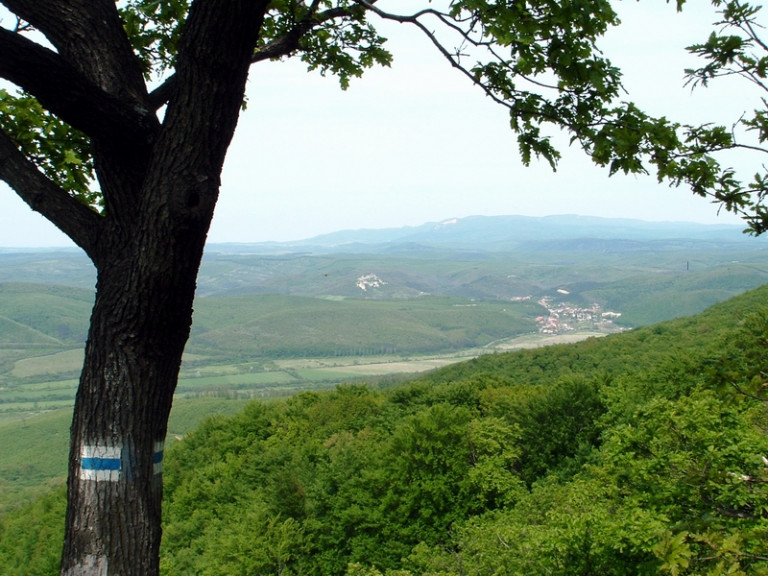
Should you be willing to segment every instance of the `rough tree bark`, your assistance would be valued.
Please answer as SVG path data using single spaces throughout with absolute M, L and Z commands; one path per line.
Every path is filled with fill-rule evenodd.
M 96 169 L 105 209 L 100 215 L 48 181 L 18 150 L 10 137 L 0 133 L 0 174 L 28 203 L 68 234 L 92 258 L 97 270 L 96 296 L 72 425 L 65 543 L 60 574 L 68 576 L 153 576 L 159 573 L 162 484 L 162 447 L 183 350 L 189 334 L 197 273 L 218 193 L 221 169 L 240 111 L 249 67 L 269 0 L 197 0 L 192 3 L 179 49 L 175 76 L 162 123 L 156 117 L 136 58 L 125 34 L 114 0 L 9 0 L 2 3 L 42 32 L 56 49 L 40 48 L 16 33 L 0 32 L 0 73 L 35 95 L 42 104 L 91 138 Z
M 608 3 L 454 1 L 446 13 L 423 1 L 412 15 L 401 16 L 378 10 L 375 0 L 300 0 L 176 0 L 172 2 L 96 0 L 0 0 L 1 4 L 47 39 L 39 44 L 18 31 L 0 27 L 0 76 L 36 98 L 32 123 L 15 105 L 30 99 L 0 97 L 0 178 L 34 209 L 58 227 L 89 255 L 97 269 L 97 290 L 72 427 L 66 536 L 60 573 L 65 576 L 158 575 L 162 486 L 162 446 L 183 350 L 189 334 L 196 278 L 219 189 L 219 177 L 243 99 L 249 65 L 300 51 L 310 67 L 339 75 L 342 85 L 375 63 L 388 65 L 391 59 L 380 38 L 362 16 L 367 13 L 419 28 L 449 63 L 498 103 L 508 107 L 524 161 L 540 154 L 554 166 L 560 155 L 538 127 L 550 123 L 570 131 L 597 164 L 632 173 L 645 172 L 645 160 L 657 167 L 659 175 L 678 185 L 683 182 L 745 217 L 759 234 L 768 228 L 768 210 L 763 205 L 765 185 L 745 188 L 709 157 L 701 160 L 701 144 L 678 139 L 679 125 L 646 116 L 630 103 L 618 105 L 620 73 L 601 56 L 594 41 L 617 20 Z M 173 73 L 150 94 L 143 77 L 142 62 L 124 29 L 117 6 L 130 4 L 131 16 L 151 14 L 150 32 L 158 6 L 178 10 L 173 22 L 189 7 L 177 47 L 172 34 Z M 85 205 L 93 198 L 84 180 L 69 180 L 66 191 L 40 158 L 56 154 L 58 144 L 45 134 L 32 142 L 48 144 L 47 150 L 25 148 L 24 130 L 40 131 L 49 113 L 68 125 L 67 140 L 92 160 L 104 210 Z M 441 43 L 432 26 L 458 36 L 462 45 L 487 53 L 484 63 L 463 65 L 463 51 L 452 52 Z M 716 126 L 709 146 L 714 152 L 739 146 Z M 144 36 L 133 29 L 133 41 L 147 40 Z M 490 38 L 498 34 L 500 49 Z M 161 121 L 156 110 L 165 105 Z

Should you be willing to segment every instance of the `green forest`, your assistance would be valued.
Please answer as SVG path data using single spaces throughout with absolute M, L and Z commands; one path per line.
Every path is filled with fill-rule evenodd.
M 165 468 L 164 536 L 161 563 L 165 575 L 479 576 L 484 575 L 768 575 L 768 394 L 768 285 L 716 305 L 698 315 L 575 344 L 481 356 L 402 383 L 344 384 L 331 391 L 303 392 L 288 399 L 252 403 L 235 415 L 210 417 L 182 439 L 168 440 Z M 55 575 L 63 532 L 64 492 L 60 487 L 0 518 L 0 563 L 4 576 Z

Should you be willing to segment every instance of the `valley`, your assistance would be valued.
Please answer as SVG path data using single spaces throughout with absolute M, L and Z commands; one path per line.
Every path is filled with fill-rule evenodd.
M 765 514 L 768 492 L 764 347 L 768 330 L 767 285 L 711 307 L 699 314 L 567 345 L 487 354 L 401 379 L 391 375 L 255 402 L 229 395 L 177 396 L 169 425 L 164 466 L 164 532 L 161 559 L 166 574 L 321 574 L 370 576 L 444 574 L 566 574 L 568 566 L 600 566 L 605 574 L 763 574 L 765 570 Z M 0 422 L 0 564 L 12 576 L 52 573 L 62 542 L 68 411 L 55 410 L 14 422 Z M 299 375 L 306 370 L 338 372 L 377 369 L 363 357 L 270 360 L 276 369 Z M 574 336 L 534 333 L 516 342 L 523 347 Z M 379 368 L 383 374 L 401 366 L 393 359 Z M 447 359 L 439 356 L 424 359 L 423 369 Z M 671 558 L 681 570 L 667 570 Z
M 367 494 L 378 487 L 379 461 L 406 467 L 411 449 L 401 444 L 416 426 L 426 431 L 413 439 L 438 438 L 458 425 L 456 435 L 438 442 L 439 451 L 457 449 L 457 482 L 476 477 L 488 506 L 537 496 L 519 488 L 549 474 L 568 480 L 590 453 L 600 458 L 599 435 L 589 435 L 613 420 L 600 417 L 608 409 L 617 422 L 635 417 L 636 402 L 650 402 L 647 414 L 658 414 L 649 390 L 666 390 L 675 399 L 679 382 L 721 378 L 719 370 L 737 366 L 754 342 L 739 332 L 743 319 L 755 317 L 751 330 L 762 330 L 760 307 L 768 278 L 765 240 L 742 237 L 738 230 L 575 219 L 490 219 L 457 220 L 410 230 L 347 233 L 296 244 L 210 246 L 201 269 L 191 337 L 186 348 L 168 430 L 169 526 L 166 557 L 189 563 L 192 574 L 218 550 L 217 535 L 201 530 L 200 554 L 186 557 L 185 529 L 174 528 L 174 494 L 181 476 L 193 474 L 195 460 L 217 481 L 190 480 L 197 487 L 232 482 L 226 497 L 257 469 L 270 470 L 264 499 L 290 522 L 303 522 L 333 492 L 313 484 L 333 470 L 313 471 L 314 463 L 327 461 L 339 466 L 338 486 L 359 477 L 374 482 L 355 503 L 356 487 L 350 486 L 351 512 L 368 504 Z M 93 296 L 93 271 L 83 256 L 74 251 L 0 251 L 0 527 L 17 525 L 37 543 L 36 521 L 60 526 L 61 490 L 66 475 L 69 425 Z M 274 460 L 223 478 L 216 459 L 193 450 L 209 433 L 218 452 L 218 431 L 231 425 L 231 449 L 260 444 L 264 430 L 271 436 L 261 453 Z M 349 472 L 347 465 L 368 466 L 368 456 L 385 450 L 364 475 Z M 464 455 L 465 440 L 475 433 L 484 449 Z M 411 481 L 386 485 L 395 503 Z M 0 559 L 5 545 L 13 551 L 19 538 L 5 538 L 0 529 Z M 723 432 L 725 452 L 741 425 Z M 325 512 L 302 527 L 309 533 L 326 518 Z M 438 465 L 434 485 L 452 481 Z M 204 515 L 215 513 L 195 497 L 192 505 Z M 314 554 L 304 559 L 296 549 L 294 562 L 313 562 Z M 392 550 L 391 565 L 409 549 Z M 623 450 L 616 451 L 618 469 L 624 470 Z M 482 466 L 464 469 L 480 453 Z M 44 558 L 58 543 L 32 554 Z M 320 573 L 343 573 L 342 563 Z M 301 538 L 295 534 L 286 541 L 293 547 Z M 295 486 L 299 492 L 283 492 L 281 486 Z M 345 523 L 338 519 L 322 535 Z M 728 419 L 703 425 L 707 431 Z M 318 460 L 304 449 L 326 454 Z M 332 547 L 343 550 L 348 536 Z M 458 499 L 458 511 L 471 500 Z M 43 529 L 54 541 L 56 530 Z M 385 551 L 390 539 L 375 546 Z M 364 518 L 376 518 L 376 506 Z M 573 433 L 584 437 L 574 446 Z
M 768 282 L 767 241 L 745 236 L 735 227 L 564 217 L 475 217 L 394 230 L 344 232 L 293 243 L 209 246 L 200 272 L 192 331 L 183 361 L 177 397 L 219 396 L 271 398 L 354 380 L 414 374 L 484 354 L 599 336 L 700 312 L 711 305 Z M 75 250 L 0 250 L 0 420 L 26 418 L 33 414 L 72 406 L 93 297 L 94 271 L 85 257 Z

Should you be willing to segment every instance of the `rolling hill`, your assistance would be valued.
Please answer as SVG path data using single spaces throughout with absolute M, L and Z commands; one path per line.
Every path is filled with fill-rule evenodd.
M 758 576 L 765 573 L 765 512 L 768 502 L 765 372 L 765 344 L 768 331 L 768 286 L 719 303 L 700 314 L 576 344 L 482 356 L 400 384 L 346 384 L 325 392 L 305 392 L 282 402 L 252 403 L 234 417 L 212 417 L 168 447 L 165 464 L 164 536 L 161 559 L 164 574 L 296 574 L 344 576 L 502 574 L 604 574 L 612 576 L 643 574 L 740 574 Z M 53 489 L 28 506 L 0 517 L 0 563 L 9 576 L 45 573 L 45 566 L 55 566 L 62 539 L 63 491 Z M 47 421 L 41 437 L 27 436 L 34 443 L 55 432 Z
M 601 219 L 572 216 L 535 218 L 511 217 L 469 217 L 412 228 L 346 231 L 294 243 L 209 246 L 199 276 L 193 334 L 187 349 L 197 362 L 237 362 L 261 358 L 350 355 L 393 352 L 411 354 L 481 347 L 539 329 L 536 319 L 550 314 L 541 301 L 588 308 L 596 304 L 617 315 L 614 323 L 626 329 L 691 314 L 768 281 L 765 239 L 745 237 L 738 227 Z M 93 294 L 93 269 L 81 253 L 65 250 L 0 251 L 0 382 L 34 377 L 73 377 L 78 368 L 77 356 L 60 354 L 82 348 Z M 13 371 L 20 359 L 42 357 L 47 369 Z M 60 361 L 71 357 L 71 366 Z

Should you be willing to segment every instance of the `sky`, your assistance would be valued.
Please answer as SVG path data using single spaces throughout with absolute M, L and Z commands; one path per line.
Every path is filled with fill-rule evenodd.
M 578 148 L 565 148 L 557 173 L 543 160 L 525 168 L 520 160 L 505 110 L 492 102 L 447 63 L 415 28 L 388 23 L 380 27 L 395 58 L 391 68 L 370 70 L 343 92 L 334 76 L 323 77 L 296 61 L 260 63 L 252 68 L 248 86 L 248 109 L 243 113 L 224 168 L 220 198 L 208 238 L 209 242 L 250 242 L 299 240 L 338 230 L 411 226 L 474 215 L 529 215 L 573 214 L 661 221 L 683 221 L 739 224 L 739 219 L 683 188 L 669 188 L 649 176 L 608 176 L 607 170 L 594 167 Z M 759 105 L 759 94 L 743 83 L 719 84 L 693 93 L 683 86 L 683 69 L 697 64 L 683 47 L 705 39 L 716 16 L 707 1 L 690 1 L 682 14 L 661 0 L 615 2 L 623 23 L 600 43 L 606 55 L 624 71 L 627 96 L 647 112 L 686 122 L 732 122 L 743 112 Z M 72 246 L 67 238 L 0 184 L 0 247 Z M 415 0 L 380 0 L 379 7 L 406 10 Z

